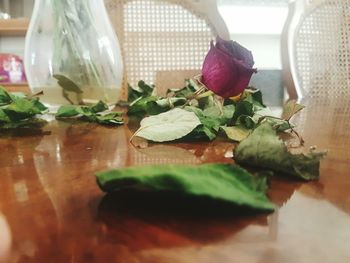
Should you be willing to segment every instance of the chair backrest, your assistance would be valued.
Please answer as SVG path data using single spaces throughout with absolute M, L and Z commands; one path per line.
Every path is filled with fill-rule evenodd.
M 290 98 L 303 97 L 330 96 L 328 97 L 349 96 L 350 94 L 350 0 L 296 0 L 290 3 L 289 14 L 282 35 L 282 61 L 284 72 L 285 85 L 289 94 Z
M 120 42 L 124 61 L 125 76 L 124 87 L 129 83 L 134 86 L 141 79 L 150 84 L 156 84 L 158 89 L 175 88 L 179 83 L 175 80 L 188 78 L 195 72 L 199 72 L 203 61 L 212 40 L 218 35 L 225 39 L 229 39 L 229 34 L 225 24 L 217 11 L 216 0 L 105 0 L 106 6 Z

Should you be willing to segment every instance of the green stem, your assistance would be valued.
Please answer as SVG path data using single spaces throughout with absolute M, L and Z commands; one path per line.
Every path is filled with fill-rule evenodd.
M 197 99 L 199 99 L 211 96 L 214 94 L 212 91 L 208 90 L 208 91 L 201 93 L 194 97 Z

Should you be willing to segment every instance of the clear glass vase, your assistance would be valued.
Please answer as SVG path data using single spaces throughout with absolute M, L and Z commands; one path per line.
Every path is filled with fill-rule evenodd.
M 122 58 L 119 43 L 111 25 L 103 0 L 36 0 L 32 17 L 26 38 L 25 49 L 25 68 L 30 88 L 34 93 L 43 91 L 42 101 L 52 106 L 68 104 L 91 104 L 101 100 L 111 105 L 118 101 L 122 84 L 123 70 Z

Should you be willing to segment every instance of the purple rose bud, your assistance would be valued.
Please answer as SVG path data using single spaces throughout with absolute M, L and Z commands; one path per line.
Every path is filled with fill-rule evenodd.
M 205 86 L 216 94 L 226 98 L 239 95 L 248 85 L 251 78 L 252 74 L 257 72 L 257 70 L 253 68 L 254 62 L 253 57 L 251 52 L 236 42 L 224 40 L 218 37 L 215 46 L 211 41 L 211 47 L 204 61 L 202 69 L 202 76 L 201 81 Z

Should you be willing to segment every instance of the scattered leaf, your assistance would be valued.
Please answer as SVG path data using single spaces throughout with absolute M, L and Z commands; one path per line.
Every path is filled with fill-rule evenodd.
M 97 113 L 105 111 L 109 109 L 107 104 L 105 102 L 101 101 L 100 101 L 94 105 L 90 107 L 92 112 Z
M 42 114 L 47 111 L 47 107 L 42 104 L 39 100 L 39 98 L 33 98 L 27 97 L 21 94 L 12 94 L 7 92 L 4 88 L 0 87 L 0 129 L 6 129 L 29 128 L 40 128 L 44 126 L 47 122 L 41 119 L 36 118 L 36 115 Z
M 151 96 L 154 90 L 154 86 L 147 85 L 144 81 L 140 80 L 137 87 L 132 87 L 130 84 L 128 87 L 128 102 L 131 103 L 136 100 L 142 97 L 146 97 Z
M 241 116 L 246 116 L 251 117 L 254 115 L 253 104 L 247 101 L 241 101 L 237 103 L 234 114 L 232 120 L 230 124 L 234 125 Z
M 123 121 L 122 114 L 119 112 L 111 112 L 104 115 L 95 115 L 95 116 L 91 118 L 87 118 L 88 120 L 92 122 L 96 122 L 103 125 L 120 125 L 124 123 Z
M 247 138 L 251 131 L 252 130 L 248 129 L 241 125 L 237 126 L 232 126 L 228 127 L 226 126 L 222 126 L 220 127 L 225 133 L 229 139 L 234 141 L 239 142 L 246 138 Z
M 182 138 L 188 134 L 201 123 L 197 116 L 193 112 L 189 112 L 185 110 L 179 108 L 175 108 L 171 110 L 157 115 L 144 118 L 141 122 L 139 130 L 133 135 L 135 136 L 142 137 L 151 141 L 160 142 L 171 141 Z
M 91 122 L 95 122 L 99 124 L 106 125 L 118 125 L 123 124 L 122 112 L 115 112 L 105 111 L 109 109 L 106 103 L 99 101 L 99 102 L 91 106 L 66 105 L 60 107 L 57 112 L 55 116 L 57 118 L 68 118 L 77 117 L 84 120 Z
M 141 117 L 142 117 L 149 113 L 147 112 L 152 112 L 153 110 L 148 107 L 150 107 L 149 104 L 150 102 L 154 102 L 158 100 L 158 97 L 154 96 L 149 96 L 147 97 L 140 97 L 132 102 L 129 106 L 127 114 L 130 116 Z
M 325 152 L 312 152 L 305 154 L 291 154 L 285 145 L 282 140 L 280 140 L 272 126 L 267 121 L 259 126 L 244 140 L 235 148 L 234 158 L 237 163 L 269 169 L 306 180 L 311 180 L 319 178 L 319 172 L 320 160 L 325 156 Z
M 266 178 L 254 177 L 245 170 L 237 166 L 233 166 L 224 164 L 206 164 L 197 166 L 181 165 L 173 165 L 157 165 L 141 167 L 131 167 L 115 170 L 100 172 L 96 174 L 98 184 L 103 191 L 107 192 L 111 192 L 122 189 L 133 187 L 135 188 L 140 187 L 156 191 L 162 191 L 175 192 L 190 196 L 204 197 L 230 203 L 236 205 L 246 207 L 260 211 L 268 211 L 270 212 L 274 210 L 274 206 L 268 199 L 265 194 L 267 187 Z
M 77 106 L 73 105 L 64 105 L 59 108 L 55 116 L 57 117 L 55 118 L 66 118 L 73 117 L 79 115 L 79 113 L 77 109 Z

